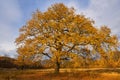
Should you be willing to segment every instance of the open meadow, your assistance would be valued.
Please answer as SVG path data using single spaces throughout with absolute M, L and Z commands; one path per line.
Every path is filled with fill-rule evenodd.
M 0 80 L 120 80 L 120 29 L 119 25 L 120 19 L 120 0 L 0 0 Z
M 8 69 L 1 69 L 0 72 L 0 80 L 120 80 L 120 69 L 107 69 L 103 68 L 99 69 L 96 68 L 92 69 L 60 69 L 60 73 L 56 74 L 54 73 L 54 69 L 43 69 L 37 70 L 39 69 L 35 70 L 33 69 L 31 70 L 24 70 Z

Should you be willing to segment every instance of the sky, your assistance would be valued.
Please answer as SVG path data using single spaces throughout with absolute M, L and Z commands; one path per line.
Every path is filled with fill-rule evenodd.
M 120 39 L 120 25 L 119 27 L 120 21 L 120 0 L 0 0 L 0 55 L 4 55 L 12 57 L 14 57 L 17 55 L 16 50 L 16 46 L 14 42 L 15 40 L 19 35 L 19 28 L 20 28 L 30 19 L 32 14 L 38 9 L 43 12 L 47 10 L 47 8 L 51 6 L 52 4 L 57 3 L 63 3 L 67 6 L 69 7 L 73 7 L 76 9 L 76 13 L 79 14 L 84 14 L 85 16 L 90 18 L 94 20 L 95 22 L 95 26 L 98 27 L 103 26 L 101 25 L 106 25 L 112 30 L 112 34 L 114 34 L 118 36 Z

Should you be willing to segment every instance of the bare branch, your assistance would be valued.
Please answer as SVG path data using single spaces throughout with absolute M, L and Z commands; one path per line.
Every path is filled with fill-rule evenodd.
M 50 54 L 49 56 L 48 53 L 42 53 L 42 54 L 47 56 L 47 57 L 51 58 Z

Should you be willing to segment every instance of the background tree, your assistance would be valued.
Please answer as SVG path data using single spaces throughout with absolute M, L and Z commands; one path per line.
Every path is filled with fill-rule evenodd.
M 0 68 L 15 68 L 16 66 L 14 63 L 15 59 L 8 57 L 8 55 L 6 56 L 0 56 Z
M 104 26 L 100 30 L 94 27 L 94 21 L 87 18 L 83 15 L 75 14 L 75 12 L 74 8 L 69 8 L 64 5 L 65 4 L 59 3 L 60 4 L 55 4 L 48 8 L 49 9 L 45 12 L 41 12 L 38 10 L 32 15 L 32 19 L 31 19 L 27 22 L 25 26 L 23 26 L 20 30 L 20 36 L 16 39 L 16 43 L 18 47 L 17 49 L 19 56 L 24 55 L 24 59 L 30 58 L 36 54 L 41 54 L 41 59 L 45 59 L 46 58 L 54 62 L 55 70 L 56 74 L 57 73 L 59 72 L 60 64 L 67 60 L 68 61 L 74 61 L 74 65 L 79 65 L 80 63 L 81 56 L 85 59 L 89 58 L 90 59 L 92 55 L 99 54 L 104 57 L 107 51 L 105 50 L 111 49 L 111 51 L 115 50 L 118 42 L 116 37 L 111 35 L 110 33 L 110 29 Z

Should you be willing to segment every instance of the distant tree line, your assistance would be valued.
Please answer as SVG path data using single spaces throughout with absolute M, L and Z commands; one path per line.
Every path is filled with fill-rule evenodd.
M 103 58 L 99 59 L 100 58 L 94 59 L 95 58 L 89 59 L 81 58 L 81 60 L 79 64 L 75 65 L 74 62 L 75 61 L 67 61 L 67 60 L 60 64 L 62 65 L 59 67 L 64 68 L 119 68 L 120 66 L 120 51 L 117 51 L 119 52 L 115 52 L 117 53 L 111 57 L 107 58 Z M 0 68 L 9 68 L 24 69 L 43 69 L 50 68 L 54 68 L 54 64 L 52 60 L 46 59 L 33 62 L 30 61 L 28 62 L 25 61 L 21 62 L 16 59 L 4 56 L 0 56 Z M 108 54 L 108 56 L 111 55 L 113 54 Z
M 43 68 L 41 64 L 37 62 L 35 62 L 31 64 L 21 64 L 23 65 L 16 64 L 17 60 L 16 59 L 4 56 L 0 56 L 0 68 L 10 68 L 23 69 L 39 69 Z

